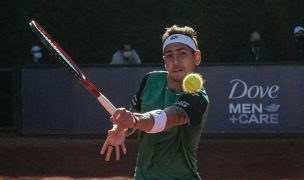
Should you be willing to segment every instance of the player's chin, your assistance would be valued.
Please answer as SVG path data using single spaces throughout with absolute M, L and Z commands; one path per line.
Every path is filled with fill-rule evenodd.
M 173 72 L 172 76 L 174 80 L 178 82 L 182 82 L 184 78 L 187 74 L 186 72 L 182 71 L 177 71 Z

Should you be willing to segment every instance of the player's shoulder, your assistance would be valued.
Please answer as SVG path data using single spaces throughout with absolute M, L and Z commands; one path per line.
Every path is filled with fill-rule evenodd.
M 205 89 L 203 88 L 200 89 L 196 91 L 198 92 L 192 93 L 183 93 L 180 98 L 181 99 L 182 99 L 193 102 L 202 102 L 208 104 L 209 102 L 209 98 L 207 93 Z
M 144 87 L 149 86 L 151 86 L 151 84 L 154 88 L 156 85 L 156 87 L 161 85 L 162 84 L 166 83 L 167 78 L 167 74 L 169 74 L 165 71 L 153 71 L 146 73 L 142 80 L 141 82 L 140 89 L 144 89 Z
M 168 73 L 167 71 L 152 71 L 148 73 L 147 74 L 147 75 L 152 76 L 163 76 L 167 77 Z
M 146 76 L 147 79 L 154 79 L 159 80 L 163 79 L 163 80 L 167 79 L 168 72 L 166 71 L 152 71 L 146 74 Z
M 206 88 L 202 88 L 198 90 L 197 93 L 200 97 L 202 97 L 208 102 L 209 102 L 209 98 L 207 93 L 205 89 Z
M 202 120 L 203 120 L 203 116 L 208 109 L 209 101 L 206 91 L 202 88 L 201 90 L 200 88 L 197 92 L 193 93 L 183 93 L 173 105 L 183 110 L 187 115 L 189 119 L 191 125 L 196 125 L 201 124 Z

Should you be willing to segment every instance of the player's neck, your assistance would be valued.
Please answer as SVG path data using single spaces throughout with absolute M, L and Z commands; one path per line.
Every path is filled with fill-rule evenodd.
M 168 85 L 167 85 L 170 90 L 176 93 L 182 92 L 182 82 L 176 81 L 175 81 L 172 79 L 168 78 Z

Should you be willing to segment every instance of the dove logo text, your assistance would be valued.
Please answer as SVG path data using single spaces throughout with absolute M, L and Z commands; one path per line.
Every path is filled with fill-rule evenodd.
M 234 79 L 229 82 L 233 85 L 232 86 L 229 96 L 229 99 L 238 99 L 246 97 L 250 99 L 259 98 L 261 99 L 265 97 L 270 97 L 268 98 L 274 99 L 278 97 L 279 86 L 278 85 L 268 86 L 264 87 L 255 85 L 251 86 L 249 86 L 242 80 L 238 79 Z

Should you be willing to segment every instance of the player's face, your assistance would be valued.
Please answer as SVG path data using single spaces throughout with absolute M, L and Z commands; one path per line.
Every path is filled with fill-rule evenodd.
M 164 50 L 163 58 L 165 63 L 166 70 L 167 70 L 171 79 L 178 82 L 182 82 L 183 78 L 188 74 L 192 72 L 197 64 L 196 61 L 196 57 L 195 57 L 199 51 L 195 51 L 186 45 L 181 43 L 172 43 L 167 46 Z

